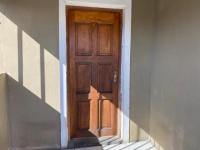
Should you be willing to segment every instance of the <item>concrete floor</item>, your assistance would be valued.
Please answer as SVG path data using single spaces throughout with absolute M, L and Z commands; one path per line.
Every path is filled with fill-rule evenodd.
M 113 140 L 102 140 L 104 141 L 99 140 L 102 146 L 87 147 L 83 148 L 79 148 L 67 149 L 68 150 L 156 150 L 156 149 L 150 141 L 144 141 L 133 143 L 126 143 L 124 144 L 119 142 L 119 143 L 115 142 L 117 141 L 115 138 L 114 142 L 115 141 L 113 144 L 112 141 Z M 111 142 L 108 142 L 109 141 Z

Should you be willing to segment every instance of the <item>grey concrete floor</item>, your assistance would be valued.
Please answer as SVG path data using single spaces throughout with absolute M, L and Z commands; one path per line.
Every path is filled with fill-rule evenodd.
M 78 148 L 66 149 L 69 150 L 156 150 L 156 149 L 150 141 L 144 141 L 128 143 L 122 143 L 122 141 L 115 137 L 109 137 L 105 138 L 101 138 L 100 137 L 99 142 L 101 146 L 86 147 L 82 148 Z

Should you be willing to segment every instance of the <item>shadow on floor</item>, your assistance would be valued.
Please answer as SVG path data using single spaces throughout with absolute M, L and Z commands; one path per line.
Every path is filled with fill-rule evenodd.
M 66 150 L 156 150 L 155 146 L 149 141 L 132 142 L 130 143 L 123 143 L 121 139 L 117 137 L 102 137 L 97 139 L 93 138 L 81 139 L 72 140 L 74 141 L 71 143 L 75 144 L 70 146 L 72 147 Z

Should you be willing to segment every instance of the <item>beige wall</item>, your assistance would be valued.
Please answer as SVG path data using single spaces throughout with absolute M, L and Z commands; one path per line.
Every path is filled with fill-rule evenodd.
M 3 51 L 2 53 L 3 49 L 2 51 L 3 43 L 3 36 L 0 36 L 0 74 L 4 73 L 4 68 L 3 55 Z M 0 33 L 4 32 L 3 31 L 3 27 L 4 26 L 0 25 Z M 2 21 L 2 14 L 0 11 L 0 24 Z M 1 7 L 1 6 L 0 5 L 0 7 Z
M 199 43 L 200 35 L 200 21 L 199 17 L 200 11 L 199 7 L 200 5 L 200 1 L 194 0 L 158 0 L 157 19 L 156 52 L 154 52 L 152 68 L 151 89 L 151 122 L 150 126 L 151 130 L 151 134 L 160 144 L 164 148 L 168 150 L 195 150 L 199 149 L 200 129 L 199 131 L 200 123 L 200 91 L 200 42 Z
M 146 135 L 150 135 L 161 149 L 170 150 L 195 150 L 199 149 L 200 129 L 199 131 L 200 121 L 199 113 L 200 115 L 200 91 L 200 41 L 199 43 L 200 35 L 199 29 L 200 25 L 199 15 L 200 13 L 200 1 L 192 0 L 158 0 L 156 3 L 156 20 L 154 20 L 155 31 L 153 35 L 149 34 L 152 30 L 151 26 L 152 26 L 151 12 L 155 10 L 146 0 L 134 0 L 135 5 L 133 28 L 135 28 L 133 34 L 133 64 L 132 69 L 134 72 L 132 78 L 132 89 L 134 92 L 132 96 L 131 115 L 132 113 L 134 123 L 131 128 L 135 138 L 143 138 L 146 136 L 139 136 L 137 131 L 146 132 Z M 141 130 L 132 130 L 136 127 Z M 152 41 L 155 38 L 155 42 Z M 154 44 L 156 45 L 152 48 Z
M 130 124 L 131 140 L 141 140 L 146 138 L 146 132 L 149 132 L 150 128 L 149 124 L 150 122 L 150 109 L 151 107 L 150 94 L 151 64 L 151 55 L 154 48 L 154 43 L 155 37 L 154 39 L 155 17 L 155 0 L 133 0 L 133 9 L 132 38 L 131 71 L 131 98 L 130 107 L 131 105 L 130 114 Z
M 55 148 L 60 146 L 60 90 L 59 65 L 58 30 L 59 30 L 58 23 L 58 0 L 44 0 L 40 1 L 28 0 L 19 0 L 15 1 L 11 0 L 0 0 L 0 9 L 1 15 L 0 19 L 1 33 L 1 44 L 0 59 L 3 60 L 4 67 L 0 67 L 0 71 L 1 69 L 8 74 L 8 102 L 10 118 L 9 116 L 11 139 L 11 148 L 23 148 L 27 149 L 30 147 L 48 148 L 47 147 Z
M 195 150 L 199 149 L 198 142 L 200 135 L 199 129 L 200 121 L 198 114 L 200 114 L 199 92 L 200 86 L 199 79 L 200 73 L 199 62 L 200 55 L 199 46 L 200 32 L 198 32 L 200 24 L 199 17 L 199 7 L 200 2 L 195 0 L 156 0 L 156 4 L 154 0 L 133 0 L 133 38 L 131 92 L 131 140 L 145 139 L 150 135 L 163 149 L 170 150 Z M 7 79 L 7 96 L 8 107 L 6 107 L 5 78 L 1 76 L 0 83 L 0 95 L 5 95 L 0 98 L 2 103 L 0 111 L 7 112 L 2 108 L 8 108 L 11 140 L 11 147 L 15 148 L 42 147 L 59 147 L 60 143 L 60 110 L 59 77 L 58 40 L 58 0 L 47 0 L 37 1 L 29 0 L 0 0 L 0 18 L 1 22 L 0 29 L 1 33 L 0 40 L 0 60 L 4 62 L 0 64 L 0 73 L 5 72 L 9 75 Z M 3 129 L 7 126 L 6 122 L 0 124 L 0 131 L 7 131 Z M 4 144 L 0 144 L 7 146 L 6 136 L 0 137 Z M 1 135 L 8 135 L 5 132 Z M 5 115 L 1 116 L 6 119 Z
M 0 149 L 3 150 L 7 150 L 9 146 L 9 142 L 8 125 L 8 108 L 7 110 L 8 106 L 7 103 L 8 99 L 7 96 L 7 88 L 6 75 L 4 74 L 0 74 Z

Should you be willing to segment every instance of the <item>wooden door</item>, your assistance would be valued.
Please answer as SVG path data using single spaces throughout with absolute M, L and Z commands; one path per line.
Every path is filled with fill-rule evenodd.
M 117 11 L 81 8 L 68 8 L 68 65 L 69 72 L 68 77 L 68 88 L 69 102 L 68 106 L 70 119 L 70 137 L 74 138 L 98 136 L 113 136 L 117 134 L 118 114 L 117 116 L 118 108 L 118 92 L 119 86 L 120 58 L 121 12 Z

